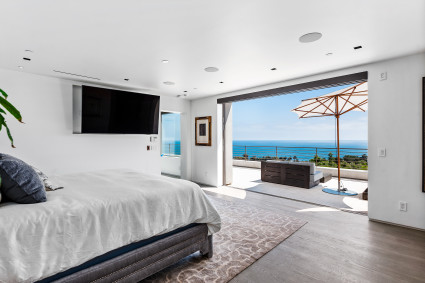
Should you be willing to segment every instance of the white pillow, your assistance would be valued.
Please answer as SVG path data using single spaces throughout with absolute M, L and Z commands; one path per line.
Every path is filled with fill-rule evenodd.
M 62 186 L 60 186 L 51 182 L 48 178 L 43 172 L 38 169 L 34 167 L 32 167 L 36 172 L 43 183 L 46 191 L 53 191 L 55 190 L 65 188 Z

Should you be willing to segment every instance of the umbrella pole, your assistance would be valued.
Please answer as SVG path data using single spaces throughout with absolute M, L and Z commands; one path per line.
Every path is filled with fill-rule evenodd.
M 335 118 L 336 116 L 337 126 L 337 145 L 338 173 L 338 190 L 326 188 L 322 189 L 323 192 L 331 194 L 340 195 L 345 195 L 352 196 L 357 195 L 357 193 L 352 191 L 348 191 L 347 189 L 343 188 L 341 188 L 341 183 L 340 178 L 341 180 L 340 169 L 340 150 L 339 131 L 339 120 L 340 116 L 338 112 L 336 110 Z M 337 102 L 336 101 L 337 108 L 335 109 L 338 109 L 338 100 L 336 100 Z
M 339 101 L 338 97 L 335 97 L 335 107 L 336 105 L 335 114 L 337 121 L 337 155 L 338 173 L 338 187 L 337 191 L 339 192 L 341 191 L 340 184 L 340 152 L 339 133 L 339 119 L 340 115 L 339 111 L 339 107 L 338 103 Z
M 337 152 L 338 170 L 338 192 L 341 191 L 340 184 L 340 152 L 339 135 L 339 114 L 336 115 L 337 123 Z

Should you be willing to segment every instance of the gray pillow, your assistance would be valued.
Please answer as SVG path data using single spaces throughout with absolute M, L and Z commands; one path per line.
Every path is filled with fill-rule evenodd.
M 43 182 L 40 179 L 38 175 L 32 167 L 21 160 L 6 154 L 0 154 L 0 175 L 1 179 L 0 190 L 3 196 L 4 197 L 11 201 L 19 203 L 28 204 L 43 202 L 47 200 Z

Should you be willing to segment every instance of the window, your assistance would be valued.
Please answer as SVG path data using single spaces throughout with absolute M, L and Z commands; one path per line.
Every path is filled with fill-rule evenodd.
M 181 145 L 180 122 L 180 115 L 181 114 L 177 113 L 161 112 L 162 126 L 162 142 L 161 155 L 181 156 Z

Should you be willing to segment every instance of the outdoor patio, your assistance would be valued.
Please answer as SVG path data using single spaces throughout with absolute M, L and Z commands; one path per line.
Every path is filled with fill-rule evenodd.
M 329 181 L 325 183 L 321 183 L 317 186 L 310 189 L 301 188 L 277 184 L 265 182 L 261 182 L 261 170 L 259 169 L 233 166 L 233 183 L 229 187 L 280 197 L 286 198 L 329 207 L 335 208 L 346 211 L 367 215 L 368 209 L 368 201 L 362 200 L 359 195 L 368 187 L 367 181 L 350 179 L 341 179 L 345 188 L 360 194 L 352 197 L 333 195 L 322 192 L 322 188 L 337 188 L 337 178 L 333 178 Z

